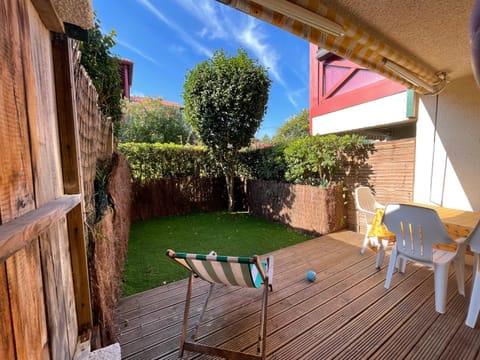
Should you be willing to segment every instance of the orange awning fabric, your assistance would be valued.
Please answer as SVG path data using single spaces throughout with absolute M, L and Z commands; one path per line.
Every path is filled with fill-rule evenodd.
M 402 84 L 422 94 L 429 93 L 435 93 L 441 90 L 447 82 L 444 74 L 438 75 L 432 70 L 418 63 L 386 44 L 317 1 L 305 0 L 216 0 L 224 4 L 281 28 L 307 40 L 341 57 L 349 60 Z M 325 19 L 336 29 L 341 29 L 341 34 L 337 35 L 330 34 L 315 24 L 316 18 L 319 23 Z M 393 67 L 388 65 L 393 63 Z

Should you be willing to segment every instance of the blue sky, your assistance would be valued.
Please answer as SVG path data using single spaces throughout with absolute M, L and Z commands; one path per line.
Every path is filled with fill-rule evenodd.
M 93 6 L 101 23 L 103 33 L 115 29 L 117 45 L 111 51 L 116 55 L 134 62 L 132 94 L 143 96 L 160 96 L 166 100 L 183 103 L 182 93 L 186 73 L 196 65 L 212 56 L 214 50 L 223 49 L 230 55 L 235 55 L 239 47 L 245 49 L 252 58 L 258 59 L 261 64 L 268 68 L 272 83 L 267 113 L 256 136 L 261 138 L 266 134 L 271 137 L 286 119 L 308 107 L 309 95 L 309 51 L 308 42 L 275 27 L 221 4 L 214 0 L 123 0 L 119 1 L 93 0 Z

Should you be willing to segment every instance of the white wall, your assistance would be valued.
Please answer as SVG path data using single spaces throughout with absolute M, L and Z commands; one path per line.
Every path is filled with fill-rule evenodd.
M 365 129 L 396 124 L 410 121 L 406 116 L 407 108 L 407 90 L 400 93 L 384 97 L 379 99 L 315 117 L 312 120 L 312 135 L 321 135 L 347 131 Z
M 443 92 L 436 96 L 422 96 L 419 103 L 417 129 L 414 202 L 433 204 L 465 210 L 480 211 L 480 91 L 475 82 L 473 75 L 456 80 L 449 84 Z

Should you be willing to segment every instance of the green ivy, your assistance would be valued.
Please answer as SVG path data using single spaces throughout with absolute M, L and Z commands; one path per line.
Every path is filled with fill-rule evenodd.
M 114 29 L 108 34 L 102 34 L 100 22 L 96 17 L 94 27 L 88 30 L 88 40 L 80 43 L 80 48 L 81 54 L 80 61 L 89 75 L 98 93 L 98 103 L 105 117 L 109 117 L 114 121 L 120 120 L 122 114 L 121 99 L 120 59 L 112 55 L 110 50 L 115 44 L 114 38 L 115 34 Z

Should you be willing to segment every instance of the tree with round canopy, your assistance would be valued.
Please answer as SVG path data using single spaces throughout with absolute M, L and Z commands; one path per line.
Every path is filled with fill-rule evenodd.
M 234 210 L 234 179 L 237 172 L 240 149 L 249 145 L 251 140 L 259 127 L 266 112 L 269 91 L 271 82 L 266 69 L 255 60 L 248 57 L 246 51 L 239 49 L 236 56 L 229 56 L 223 51 L 216 51 L 210 59 L 198 64 L 187 73 L 184 85 L 184 98 L 186 119 L 198 134 L 201 140 L 209 149 L 214 159 L 221 167 L 226 179 L 229 202 L 228 206 L 229 212 Z

